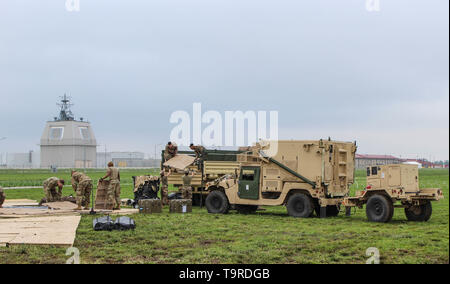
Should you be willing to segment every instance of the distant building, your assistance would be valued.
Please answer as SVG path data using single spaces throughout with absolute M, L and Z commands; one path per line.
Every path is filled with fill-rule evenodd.
M 420 167 L 423 168 L 444 168 L 444 165 L 431 162 L 425 159 L 406 159 L 405 162 L 410 163 L 415 163 L 420 164 Z
M 5 156 L 6 159 L 4 167 L 11 168 L 39 168 L 40 166 L 40 157 L 39 153 L 36 153 L 32 151 L 31 151 L 27 153 L 11 153 Z
M 125 168 L 123 167 L 141 168 L 160 167 L 160 160 L 150 159 L 146 159 L 144 153 L 140 152 L 97 152 L 97 168 L 105 168 L 108 162 L 112 161 L 116 167 Z
M 56 167 L 71 168 L 89 168 L 96 167 L 97 163 L 97 157 L 96 152 L 97 144 L 94 133 L 90 124 L 81 118 L 77 121 L 70 110 L 70 101 L 65 94 L 61 101 L 60 108 L 61 106 L 59 117 L 55 117 L 54 121 L 47 122 L 40 141 L 41 165 L 42 168 Z
M 419 169 L 422 168 L 422 164 L 418 162 L 414 161 L 405 161 L 404 164 L 416 165 Z
M 355 160 L 355 165 L 357 169 L 363 169 L 369 166 L 376 165 L 397 164 L 402 163 L 404 160 L 401 159 L 391 155 L 374 155 L 360 154 L 356 154 Z

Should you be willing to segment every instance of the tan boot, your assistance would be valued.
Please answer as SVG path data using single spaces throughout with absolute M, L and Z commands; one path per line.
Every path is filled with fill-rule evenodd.
M 73 210 L 78 210 L 76 211 L 81 210 L 82 210 L 82 207 L 79 205 L 78 207 Z

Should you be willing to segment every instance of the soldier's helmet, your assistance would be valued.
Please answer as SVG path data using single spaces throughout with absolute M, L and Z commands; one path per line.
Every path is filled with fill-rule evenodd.
M 189 174 L 189 170 L 185 170 L 184 172 L 185 174 Z

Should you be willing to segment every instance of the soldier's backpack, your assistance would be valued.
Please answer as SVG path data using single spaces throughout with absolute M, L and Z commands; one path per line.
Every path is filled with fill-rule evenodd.
M 125 230 L 134 230 L 136 227 L 135 222 L 134 220 L 130 218 L 125 216 L 122 216 L 117 218 L 114 225 L 115 225 L 115 229 L 118 230 L 122 231 Z
M 112 219 L 108 216 L 105 217 L 97 218 L 93 220 L 93 229 L 96 231 L 112 231 L 114 228 L 115 230 L 115 225 Z

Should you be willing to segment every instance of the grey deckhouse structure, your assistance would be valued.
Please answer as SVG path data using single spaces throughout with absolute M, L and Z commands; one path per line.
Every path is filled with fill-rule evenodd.
M 64 95 L 61 100 L 59 117 L 55 117 L 53 121 L 48 121 L 46 125 L 40 141 L 41 165 L 42 168 L 56 167 L 69 168 L 87 168 L 96 167 L 96 151 L 97 143 L 90 123 L 85 121 L 81 118 L 77 121 L 69 108 L 72 106 L 68 97 Z

